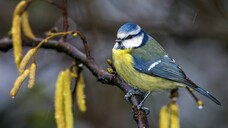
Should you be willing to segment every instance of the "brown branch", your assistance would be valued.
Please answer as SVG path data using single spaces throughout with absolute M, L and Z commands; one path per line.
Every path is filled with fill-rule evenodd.
M 76 60 L 84 64 L 101 83 L 110 85 L 114 85 L 121 89 L 126 94 L 129 90 L 133 89 L 117 74 L 110 74 L 105 70 L 100 67 L 89 54 L 89 57 L 70 44 L 68 43 L 62 43 L 61 41 L 53 40 L 49 40 L 48 43 L 44 43 L 41 47 L 45 49 L 52 49 L 66 54 Z M 145 128 L 149 127 L 147 116 L 144 110 L 139 110 L 135 107 L 142 101 L 143 97 L 138 95 L 133 95 L 130 99 L 130 100 L 132 104 L 132 109 L 134 113 L 134 119 L 136 122 L 139 128 Z M 2 38 L 4 39 L 0 39 L 0 51 L 5 52 L 6 52 L 12 48 L 12 40 L 9 38 Z M 39 42 L 43 40 L 44 39 L 38 38 L 37 37 L 36 41 L 29 41 L 23 40 L 23 46 L 33 47 L 37 45 L 38 45 Z M 87 48 L 88 46 L 86 41 L 86 43 L 86 47 L 84 43 L 84 47 L 88 50 Z M 83 39 L 85 40 L 84 36 L 83 36 L 78 35 Z M 86 50 L 86 54 L 90 53 Z
M 64 32 L 67 32 L 68 30 L 69 25 L 68 22 L 68 18 L 67 5 L 67 0 L 63 0 L 63 7 L 62 11 L 63 19 L 63 24 Z M 64 35 L 62 38 L 62 39 L 65 43 L 67 36 L 68 35 Z
M 85 37 L 81 32 L 77 31 L 76 33 L 78 34 L 83 43 L 85 51 L 86 57 L 89 59 L 93 59 L 90 54 L 90 49 L 88 45 L 87 41 Z
M 56 3 L 52 0 L 48 0 L 48 4 L 49 3 L 53 5 L 62 10 L 64 10 L 64 7 L 61 5 L 57 3 Z
M 68 31 L 69 24 L 68 23 L 68 18 L 67 5 L 67 0 L 63 0 L 63 9 L 64 7 L 62 14 L 63 12 L 63 23 L 65 33 L 67 31 Z M 66 37 L 65 36 L 65 38 L 66 38 Z
M 68 17 L 67 6 L 67 2 L 68 4 L 67 0 L 63 0 L 63 5 L 61 5 L 57 3 L 56 3 L 52 0 L 48 0 L 48 4 L 49 3 L 55 6 L 61 10 L 62 11 L 63 19 L 63 31 L 66 32 L 68 31 L 69 24 L 68 23 Z M 67 35 L 65 35 L 62 37 L 62 41 L 65 42 Z

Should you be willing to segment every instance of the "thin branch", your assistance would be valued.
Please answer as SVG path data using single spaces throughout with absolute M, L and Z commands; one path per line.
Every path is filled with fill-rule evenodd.
M 60 41 L 54 40 L 49 40 L 48 43 L 44 43 L 41 47 L 45 49 L 52 49 L 58 51 L 58 52 L 62 52 L 66 54 L 76 60 L 84 64 L 101 83 L 110 85 L 114 85 L 121 89 L 124 93 L 126 93 L 133 88 L 127 84 L 118 74 L 110 74 L 99 66 L 90 55 L 90 51 L 86 51 L 86 55 L 70 44 L 68 43 L 61 43 Z M 142 101 L 143 97 L 138 95 L 133 95 L 130 99 L 130 100 L 132 104 L 132 109 L 134 113 L 134 119 L 136 122 L 139 128 L 148 128 L 149 126 L 147 118 L 147 116 L 144 110 L 139 110 L 135 107 Z M 0 39 L 0 51 L 5 52 L 6 52 L 12 48 L 12 40 L 9 38 L 2 38 L 4 39 Z M 38 45 L 39 42 L 43 40 L 44 39 L 38 38 L 37 37 L 36 41 L 29 41 L 23 40 L 23 46 L 33 47 L 37 45 Z M 86 48 L 88 47 L 87 42 L 85 43 L 84 46 Z M 84 41 L 86 41 L 84 37 L 79 35 Z M 87 50 L 89 49 L 84 49 Z
M 61 5 L 57 3 L 56 3 L 52 0 L 48 0 L 48 4 L 49 3 L 53 5 L 62 10 L 64 10 L 64 7 Z
M 93 59 L 90 54 L 90 49 L 88 45 L 87 41 L 85 37 L 81 32 L 77 31 L 76 33 L 78 34 L 83 43 L 85 51 L 86 57 L 89 59 Z
M 67 5 L 67 0 L 63 0 L 63 8 L 64 8 L 62 12 L 63 14 L 63 23 L 65 33 L 67 31 L 68 31 L 69 24 L 68 23 L 68 18 Z M 65 36 L 65 38 L 66 38 L 66 37 Z
M 63 7 L 62 11 L 63 19 L 63 24 L 64 32 L 68 31 L 69 24 L 68 23 L 68 18 L 67 5 L 67 0 L 63 0 Z M 62 38 L 62 39 L 65 43 L 67 36 L 68 35 L 64 35 Z
M 63 19 L 63 28 L 64 30 L 62 31 L 67 32 L 69 27 L 68 18 L 67 5 L 68 1 L 67 0 L 63 0 L 63 4 L 61 5 L 57 3 L 56 3 L 52 0 L 48 0 L 48 4 L 49 3 L 55 6 L 61 10 L 62 11 Z M 67 35 L 65 35 L 62 37 L 62 41 L 65 42 Z

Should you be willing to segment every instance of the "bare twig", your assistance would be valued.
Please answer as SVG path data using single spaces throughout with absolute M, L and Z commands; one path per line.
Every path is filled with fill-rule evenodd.
M 53 5 L 62 10 L 64 10 L 64 7 L 61 5 L 57 3 L 56 3 L 52 0 L 48 0 L 48 4 L 49 3 Z
M 63 0 L 63 8 L 64 8 L 62 12 L 63 14 L 63 23 L 65 33 L 67 31 L 68 31 L 69 24 L 68 23 L 68 18 L 67 5 L 67 0 Z M 65 36 L 65 38 L 66 38 L 66 37 Z
M 63 19 L 63 27 L 64 31 L 63 29 L 64 32 L 68 31 L 69 24 L 68 23 L 68 18 L 67 5 L 68 1 L 67 0 L 63 0 L 63 4 L 61 5 L 57 3 L 56 3 L 52 0 L 48 0 L 49 3 L 55 6 L 61 10 L 62 11 Z M 66 40 L 67 35 L 65 35 L 62 37 L 62 41 L 65 42 Z
M 79 33 L 79 35 L 83 41 L 85 49 L 87 55 L 86 55 L 70 44 L 68 43 L 60 43 L 59 41 L 55 40 L 49 40 L 48 43 L 44 43 L 41 47 L 45 49 L 52 49 L 66 54 L 76 60 L 84 64 L 102 84 L 114 85 L 121 89 L 124 93 L 126 93 L 133 88 L 127 84 L 118 74 L 110 74 L 99 66 L 90 55 L 87 42 L 83 35 L 81 33 L 81 37 Z M 145 128 L 149 127 L 147 116 L 145 112 L 146 111 L 136 109 L 135 105 L 136 106 L 142 101 L 143 97 L 138 95 L 133 95 L 130 99 L 130 100 L 132 104 L 132 109 L 134 113 L 134 119 L 136 122 L 139 128 Z M 12 40 L 9 38 L 2 38 L 4 39 L 0 39 L 0 51 L 6 52 L 12 48 Z M 39 42 L 43 40 L 44 39 L 38 38 L 37 37 L 36 41 L 31 42 L 24 40 L 23 41 L 23 46 L 33 47 L 37 45 L 38 45 Z
M 91 54 L 90 56 L 90 51 L 87 41 L 85 37 L 81 32 L 77 31 L 76 33 L 78 34 L 83 43 L 85 51 L 86 56 L 88 59 L 92 59 Z

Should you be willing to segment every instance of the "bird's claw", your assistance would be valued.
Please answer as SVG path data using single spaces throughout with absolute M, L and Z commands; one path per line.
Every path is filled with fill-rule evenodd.
M 143 109 L 144 111 L 144 108 L 149 109 L 145 107 L 143 107 L 143 103 L 142 102 L 138 105 L 137 106 L 138 111 L 139 109 Z
M 149 108 L 145 107 L 141 107 L 142 110 L 144 110 L 146 115 L 148 115 L 150 112 Z
M 147 93 L 145 96 L 145 92 L 142 91 L 135 88 L 134 88 L 130 90 L 125 94 L 125 96 L 124 97 L 127 102 L 130 103 L 132 103 L 130 101 L 130 97 L 133 95 L 139 95 L 144 96 L 144 99 L 136 106 L 139 111 L 140 109 L 144 111 L 145 111 L 145 112 L 147 116 L 150 112 L 149 108 L 143 106 L 145 100 L 148 96 L 150 93 Z
M 144 92 L 135 88 L 134 88 L 130 90 L 125 94 L 125 96 L 124 97 L 127 102 L 130 103 L 132 103 L 130 101 L 130 97 L 133 95 L 140 95 L 144 96 Z
M 148 115 L 150 112 L 149 108 L 145 107 L 140 107 L 136 106 L 136 109 L 139 110 L 146 112 L 145 113 L 145 115 Z M 132 111 L 133 113 L 135 112 L 133 111 Z

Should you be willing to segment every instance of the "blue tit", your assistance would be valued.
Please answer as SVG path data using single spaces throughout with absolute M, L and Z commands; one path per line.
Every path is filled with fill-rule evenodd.
M 188 78 L 179 65 L 172 59 L 168 55 L 161 45 L 154 39 L 143 30 L 139 25 L 132 23 L 126 23 L 120 27 L 117 33 L 117 37 L 116 42 L 112 50 L 114 65 L 118 74 L 128 83 L 133 87 L 140 90 L 148 92 L 147 96 L 153 91 L 157 91 L 173 89 L 180 87 L 185 87 L 190 88 L 196 91 L 210 99 L 217 104 L 222 105 L 219 101 L 207 91 L 198 86 Z

